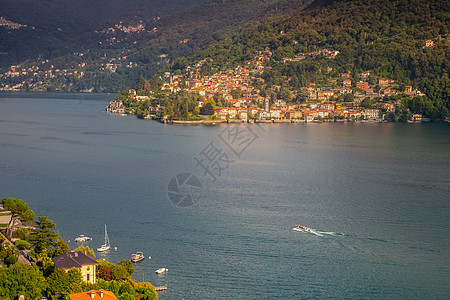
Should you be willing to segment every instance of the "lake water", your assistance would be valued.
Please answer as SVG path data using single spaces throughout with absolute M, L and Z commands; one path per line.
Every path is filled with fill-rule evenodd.
M 105 223 L 113 249 L 96 257 L 117 262 L 138 251 L 143 251 L 146 259 L 136 264 L 133 279 L 149 281 L 155 286 L 167 286 L 169 290 L 159 293 L 161 299 L 290 299 L 313 298 L 450 299 L 450 124 L 398 124 L 394 123 L 241 125 L 191 126 L 174 126 L 105 113 L 104 108 L 114 95 L 54 94 L 0 94 L 0 197 L 18 197 L 28 202 L 38 216 L 46 216 L 55 221 L 60 234 L 75 249 L 74 238 L 81 233 L 94 238 L 88 245 L 93 249 L 102 245 Z M 195 205 L 180 207 L 170 201 L 167 192 L 171 179 L 179 173 L 188 173 L 199 179 L 201 186 L 193 190 Z M 295 223 L 313 228 L 311 232 L 293 231 Z M 155 270 L 162 267 L 170 269 L 166 274 L 156 275 Z M 183 185 L 180 195 L 189 192 L 189 186 Z

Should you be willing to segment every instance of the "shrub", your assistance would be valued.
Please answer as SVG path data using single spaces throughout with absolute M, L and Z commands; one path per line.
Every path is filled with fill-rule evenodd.
M 30 249 L 30 243 L 26 241 L 22 240 L 17 240 L 15 243 L 17 247 L 21 250 L 28 249 Z
M 13 237 L 17 238 L 21 240 L 28 240 L 28 239 L 30 235 L 30 229 L 28 228 L 20 227 L 22 228 L 17 228 L 13 233 Z
M 9 267 L 11 265 L 15 264 L 18 260 L 18 258 L 16 256 L 12 255 L 9 256 L 4 260 L 5 264 Z

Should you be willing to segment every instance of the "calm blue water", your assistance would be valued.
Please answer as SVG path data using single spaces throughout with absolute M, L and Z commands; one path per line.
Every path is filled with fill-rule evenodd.
M 37 215 L 48 216 L 55 221 L 62 237 L 70 241 L 80 234 L 93 236 L 89 246 L 95 248 L 101 245 L 106 223 L 113 251 L 96 256 L 116 263 L 139 250 L 152 257 L 136 264 L 135 281 L 150 281 L 154 286 L 166 285 L 170 289 L 160 293 L 160 299 L 290 299 L 313 298 L 442 299 L 450 297 L 450 124 L 291 124 L 262 126 L 248 125 L 257 136 L 238 157 L 219 137 L 222 132 L 234 127 L 218 126 L 172 126 L 104 113 L 104 107 L 115 95 L 19 94 L 0 94 L 0 197 L 18 197 L 29 203 Z M 166 194 L 167 185 L 173 176 L 182 172 L 192 173 L 201 180 L 202 193 L 193 206 L 181 208 L 169 201 Z M 232 161 L 214 183 L 193 160 L 211 143 Z M 295 223 L 313 228 L 314 232 L 307 233 L 291 230 Z M 169 273 L 157 276 L 154 271 L 161 267 L 169 268 Z

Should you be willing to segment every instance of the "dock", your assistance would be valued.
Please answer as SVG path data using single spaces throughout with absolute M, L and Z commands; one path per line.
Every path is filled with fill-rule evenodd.
M 155 290 L 158 291 L 167 290 L 167 287 L 165 286 L 161 286 L 159 287 L 155 287 Z

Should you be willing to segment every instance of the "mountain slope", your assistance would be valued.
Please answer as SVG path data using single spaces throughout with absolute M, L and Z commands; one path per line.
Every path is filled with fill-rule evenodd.
M 136 10 L 131 4 L 117 17 L 110 19 L 108 25 L 98 30 L 81 33 L 63 43 L 54 43 L 55 47 L 50 48 L 37 59 L 31 59 L 21 64 L 27 69 L 39 67 L 39 71 L 52 69 L 65 70 L 62 76 L 53 74 L 49 76 L 30 76 L 4 77 L 3 81 L 4 85 L 15 86 L 21 82 L 26 81 L 21 87 L 35 89 L 38 83 L 40 89 L 78 91 L 76 90 L 115 91 L 130 85 L 141 75 L 149 77 L 176 57 L 190 55 L 199 47 L 219 40 L 225 36 L 234 34 L 245 28 L 276 17 L 283 16 L 301 6 L 302 1 L 286 0 L 251 0 L 247 1 L 235 0 L 210 0 L 200 5 L 158 18 L 153 14 L 147 12 L 145 6 L 139 7 L 140 0 L 136 0 Z M 49 59 L 47 66 L 41 62 L 45 59 Z M 140 27 L 133 31 L 127 29 Z
M 291 88 L 297 89 L 309 83 L 326 77 L 322 70 L 330 68 L 337 73 L 351 72 L 354 81 L 360 81 L 358 74 L 370 70 L 373 78 L 385 77 L 395 81 L 401 86 L 410 85 L 423 91 L 427 96 L 421 109 L 414 111 L 435 119 L 449 115 L 450 107 L 450 82 L 448 73 L 450 69 L 450 1 L 388 0 L 343 0 L 339 1 L 317 0 L 298 10 L 291 16 L 247 30 L 241 34 L 208 46 L 191 57 L 176 62 L 173 68 L 174 72 L 198 61 L 208 58 L 212 59 L 211 67 L 221 71 L 250 60 L 256 50 L 268 50 L 273 52 L 271 70 L 265 72 L 263 76 L 268 85 L 282 84 L 282 76 L 295 78 L 290 82 Z M 282 63 L 283 58 L 293 58 L 299 53 L 313 51 L 324 48 L 340 51 L 334 60 L 319 60 L 304 62 Z M 433 42 L 432 46 L 425 47 L 427 39 Z
M 203 0 L 176 0 L 167 2 L 162 0 L 97 0 L 93 1 L 89 0 L 72 1 L 68 0 L 45 0 L 39 1 L 17 0 L 2 0 L 0 4 L 0 16 L 10 21 L 29 26 L 18 29 L 12 29 L 0 25 L 0 68 L 20 62 L 28 58 L 32 58 L 38 55 L 47 56 L 70 40 L 83 34 L 97 30 L 113 24 L 119 20 L 129 18 L 143 18 L 150 19 L 157 16 L 165 16 L 180 10 L 185 9 L 205 1 Z

